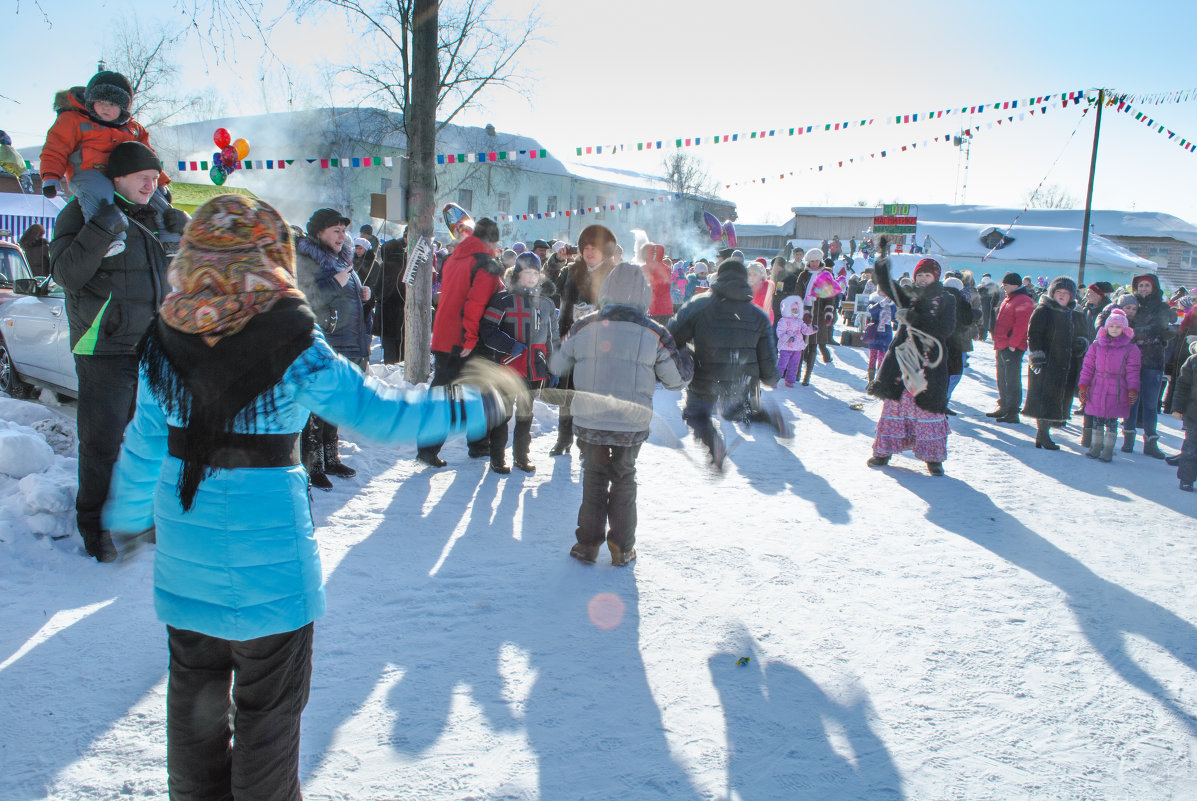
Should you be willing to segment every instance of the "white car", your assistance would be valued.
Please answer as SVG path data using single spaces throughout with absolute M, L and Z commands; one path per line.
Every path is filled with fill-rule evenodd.
M 0 390 L 14 397 L 28 397 L 38 387 L 52 390 L 61 395 L 78 397 L 78 385 L 73 356 L 70 349 L 69 329 L 63 290 L 48 277 L 33 278 L 21 249 L 10 243 L 0 241 L 0 307 Z

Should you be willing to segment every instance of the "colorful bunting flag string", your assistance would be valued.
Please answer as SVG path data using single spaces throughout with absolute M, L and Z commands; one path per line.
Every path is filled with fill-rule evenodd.
M 1117 93 L 1120 99 L 1140 105 L 1157 105 L 1167 103 L 1174 103 L 1189 102 L 1197 99 L 1197 88 L 1181 90 L 1158 93 L 1141 93 L 1137 94 Z
M 955 116 L 983 114 L 992 111 L 1003 112 L 1049 105 L 1058 101 L 1063 107 L 1081 102 L 1087 94 L 1082 90 L 1033 97 L 923 112 L 919 112 L 824 123 L 816 125 L 785 126 L 777 128 L 742 133 L 720 134 L 708 137 L 698 136 L 644 140 L 626 144 L 580 146 L 575 148 L 575 155 L 580 156 L 624 153 L 658 149 L 692 147 L 710 144 L 756 141 L 785 136 L 797 136 L 822 132 L 832 132 L 870 126 L 880 121 L 889 125 L 915 123 Z
M 1034 117 L 1037 112 L 1040 118 L 1046 115 L 1048 107 L 1039 108 L 974 125 L 955 134 L 948 133 L 918 142 L 909 143 L 847 158 L 827 162 L 778 174 L 777 180 L 804 174 L 822 172 L 833 167 L 838 168 L 853 166 L 898 154 L 915 151 L 921 146 L 925 148 L 935 143 L 951 143 L 955 136 L 974 138 L 980 130 L 990 130 L 1001 125 L 1024 121 L 1029 117 Z M 736 186 L 767 183 L 768 176 L 724 184 L 724 188 L 731 188 Z M 1089 111 L 1087 106 L 1084 111 Z
M 1153 117 L 1141 111 L 1137 111 L 1126 99 L 1125 95 L 1113 95 L 1107 99 L 1106 105 L 1115 109 L 1118 113 L 1133 114 L 1134 119 L 1143 123 L 1149 128 L 1171 140 L 1190 153 L 1197 151 L 1197 143 L 1190 139 L 1178 136 L 1175 132 L 1160 123 Z
M 519 214 L 497 213 L 478 215 L 488 217 L 499 222 L 505 222 L 550 219 L 564 217 L 578 217 L 638 207 L 646 207 L 652 204 L 670 202 L 679 200 L 683 197 L 677 193 L 627 201 L 611 202 L 596 206 L 581 207 L 550 212 Z
M 325 169 L 344 168 L 393 167 L 395 158 L 406 158 L 402 156 L 367 156 L 363 157 L 315 157 L 280 159 L 248 159 L 239 163 L 241 168 L 275 170 L 294 166 L 297 162 Z M 547 149 L 522 149 L 518 150 L 488 151 L 436 154 L 436 165 L 463 163 L 486 163 L 515 161 L 522 159 L 547 159 L 548 155 Z M 192 171 L 208 171 L 209 160 L 182 160 L 177 162 L 179 172 Z

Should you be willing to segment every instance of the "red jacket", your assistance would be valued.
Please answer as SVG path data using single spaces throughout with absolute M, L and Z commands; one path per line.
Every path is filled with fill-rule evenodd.
M 55 98 L 56 119 L 50 128 L 40 156 L 40 168 L 43 179 L 53 178 L 68 181 L 75 172 L 87 170 L 104 170 L 111 152 L 118 145 L 128 141 L 138 141 L 148 146 L 149 135 L 145 128 L 126 115 L 115 122 L 105 123 L 90 114 L 83 100 L 82 86 L 60 93 Z M 160 187 L 169 184 L 170 180 L 163 171 L 158 178 Z
M 647 313 L 651 316 L 672 316 L 673 308 L 671 289 L 671 270 L 664 262 L 664 247 L 657 244 L 648 244 L 647 260 L 643 268 L 652 292 L 650 304 Z
M 1025 352 L 1028 347 L 1028 334 L 1030 317 L 1036 302 L 1025 287 L 1020 287 L 1008 295 L 999 308 L 993 332 L 994 351 L 999 351 L 1012 347 Z
M 492 247 L 473 235 L 469 235 L 459 244 L 443 264 L 440 294 L 433 326 L 431 348 L 434 352 L 449 353 L 456 346 L 472 351 L 478 344 L 479 324 L 491 298 L 501 286 L 502 265 L 492 257 Z

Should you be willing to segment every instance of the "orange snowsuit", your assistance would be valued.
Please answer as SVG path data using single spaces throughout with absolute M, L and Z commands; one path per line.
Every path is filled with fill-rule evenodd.
M 103 122 L 91 114 L 83 99 L 83 86 L 57 93 L 55 100 L 56 119 L 49 130 L 42 150 L 40 167 L 43 180 L 54 178 L 67 182 L 74 173 L 86 170 L 104 171 L 109 155 L 116 146 L 128 141 L 138 141 L 148 146 L 149 135 L 145 128 L 126 114 L 111 123 Z M 170 178 L 163 171 L 159 177 L 159 186 L 169 185 Z

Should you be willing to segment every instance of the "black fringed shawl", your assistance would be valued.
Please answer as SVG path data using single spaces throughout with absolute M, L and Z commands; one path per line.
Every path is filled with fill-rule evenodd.
M 270 421 L 275 415 L 272 390 L 296 358 L 313 343 L 314 316 L 306 303 L 299 299 L 286 298 L 251 319 L 240 332 L 224 337 L 213 346 L 206 345 L 201 335 L 182 333 L 156 318 L 143 341 L 140 355 L 150 390 L 165 412 L 179 419 L 186 434 L 178 490 L 183 510 L 190 510 L 200 482 L 215 470 L 210 464 L 211 455 L 222 445 L 222 439 L 239 425 L 242 431 L 256 434 L 258 413 Z

